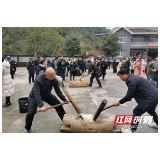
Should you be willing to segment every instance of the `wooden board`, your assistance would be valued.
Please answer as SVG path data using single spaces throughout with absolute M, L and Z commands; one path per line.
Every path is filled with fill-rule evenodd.
M 87 86 L 88 82 L 89 81 L 69 81 L 69 87 L 88 87 L 88 84 Z

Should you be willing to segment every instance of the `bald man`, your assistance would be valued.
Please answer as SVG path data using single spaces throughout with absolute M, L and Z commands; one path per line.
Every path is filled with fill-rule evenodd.
M 60 90 L 58 81 L 55 77 L 56 73 L 54 69 L 50 67 L 50 68 L 47 69 L 46 72 L 37 76 L 35 80 L 34 85 L 30 93 L 30 99 L 28 107 L 28 112 L 26 116 L 26 121 L 24 133 L 29 133 L 32 125 L 32 122 L 37 110 L 37 106 L 39 106 L 42 113 L 46 111 L 46 107 L 44 105 L 43 100 L 51 106 L 55 105 L 60 104 L 60 101 L 55 96 L 51 94 L 52 87 L 54 87 L 56 93 L 62 101 L 66 102 L 68 105 L 69 101 L 69 100 L 66 99 Z M 60 106 L 55 108 L 61 120 L 63 119 L 64 114 L 66 114 L 62 106 Z

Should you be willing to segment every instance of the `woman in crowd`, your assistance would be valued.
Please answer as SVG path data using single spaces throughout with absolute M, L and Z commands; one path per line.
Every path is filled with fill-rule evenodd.
M 141 69 L 140 65 L 140 61 L 141 60 L 137 59 L 134 65 L 134 75 L 140 75 Z
M 150 80 L 152 74 L 151 67 L 152 63 L 152 59 L 149 59 L 149 63 L 147 65 L 147 72 L 146 70 L 147 79 Z
M 130 63 L 130 66 L 131 74 L 134 74 L 134 65 L 135 63 L 133 58 Z
M 47 61 L 46 60 L 42 60 L 39 65 L 40 68 L 39 73 L 40 74 L 44 73 L 47 67 Z
M 14 94 L 13 80 L 12 79 L 10 73 L 10 66 L 9 62 L 5 60 L 3 54 L 2 57 L 2 96 L 6 98 L 6 101 L 4 105 L 2 106 L 5 107 L 10 106 L 11 104 L 10 100 L 10 96 Z
M 72 60 L 70 63 L 70 81 L 72 81 L 72 75 L 73 77 L 73 81 L 75 76 L 76 70 L 76 65 L 74 61 Z
M 120 69 L 123 62 L 123 60 L 120 60 L 119 64 L 118 65 L 119 69 Z

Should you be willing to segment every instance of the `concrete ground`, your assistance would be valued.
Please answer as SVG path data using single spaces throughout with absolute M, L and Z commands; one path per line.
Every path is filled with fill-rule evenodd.
M 116 101 L 120 100 L 125 95 L 127 91 L 127 87 L 125 82 L 121 81 L 119 77 L 115 74 L 112 69 L 106 71 L 107 75 L 106 76 L 106 82 L 101 80 L 103 88 L 99 89 L 96 81 L 94 78 L 93 86 L 84 88 L 69 88 L 69 77 L 66 77 L 66 81 L 64 81 L 64 84 L 75 101 L 83 113 L 88 114 L 95 114 L 96 111 L 103 99 L 105 99 L 109 102 L 106 106 L 112 105 Z M 14 82 L 15 94 L 11 96 L 11 101 L 12 105 L 8 107 L 2 107 L 2 133 L 22 133 L 24 130 L 26 113 L 19 113 L 19 106 L 18 99 L 21 97 L 28 97 L 29 94 L 33 85 L 28 83 L 28 70 L 24 67 L 17 67 L 17 70 L 15 76 Z M 35 115 L 32 127 L 32 133 L 61 133 L 60 129 L 61 125 L 61 121 L 54 109 L 51 109 L 43 113 L 38 113 Z M 130 102 L 128 102 L 117 107 L 113 107 L 108 109 L 103 112 L 103 114 L 126 115 L 133 115 L 133 110 L 137 104 L 134 99 Z M 137 129 L 136 133 L 158 133 L 159 130 L 148 127 L 148 125 L 143 125 L 143 127 Z M 77 114 L 71 103 L 63 106 L 67 114 Z M 82 78 L 89 81 L 90 76 Z M 5 102 L 5 98 L 2 98 L 2 106 Z M 75 80 L 79 80 L 79 76 L 75 76 Z M 55 94 L 54 88 L 51 93 Z M 45 103 L 46 108 L 50 106 Z M 148 115 L 146 112 L 143 116 Z M 145 75 L 143 77 L 147 78 Z M 157 114 L 158 112 L 156 108 Z

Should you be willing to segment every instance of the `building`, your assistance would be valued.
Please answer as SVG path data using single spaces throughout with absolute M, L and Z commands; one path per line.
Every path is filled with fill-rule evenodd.
M 155 58 L 158 54 L 158 31 L 144 28 L 129 28 L 121 27 L 119 28 L 112 33 L 118 32 L 116 33 L 119 35 L 119 39 L 118 43 L 121 43 L 123 48 L 123 49 L 116 58 L 121 58 L 124 56 L 126 56 L 126 58 L 131 57 L 135 57 L 141 55 L 141 58 L 146 58 L 149 56 L 153 58 Z

